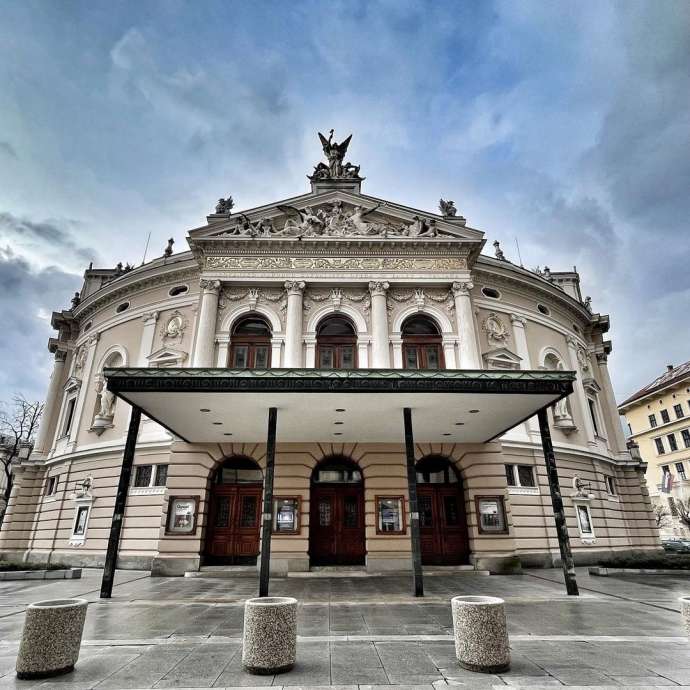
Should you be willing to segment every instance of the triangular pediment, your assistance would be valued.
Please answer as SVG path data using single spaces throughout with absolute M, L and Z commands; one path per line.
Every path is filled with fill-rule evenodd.
M 149 366 L 158 366 L 161 364 L 175 363 L 179 367 L 187 358 L 189 353 L 170 347 L 163 347 L 150 354 L 147 358 Z
M 499 347 L 486 352 L 482 356 L 486 364 L 489 369 L 521 369 L 522 358 L 505 347 Z
M 317 193 L 311 193 L 234 213 L 209 215 L 207 225 L 190 231 L 190 241 L 194 243 L 215 238 L 245 240 L 249 239 L 264 240 L 298 238 L 302 240 L 327 238 L 332 239 L 440 240 L 449 241 L 456 240 L 483 245 L 483 232 L 467 226 L 461 217 L 451 218 L 351 191 L 336 189 Z

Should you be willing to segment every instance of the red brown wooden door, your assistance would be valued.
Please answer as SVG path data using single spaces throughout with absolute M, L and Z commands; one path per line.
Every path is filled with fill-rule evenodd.
M 310 531 L 310 561 L 312 565 L 362 565 L 365 560 L 365 537 L 363 487 L 359 485 L 314 485 L 311 490 Z
M 456 565 L 469 563 L 469 544 L 463 494 L 459 485 L 429 485 L 419 484 L 418 489 L 418 505 L 420 520 L 420 535 L 422 558 L 422 563 L 428 565 Z
M 255 564 L 259 551 L 259 537 L 262 485 L 219 484 L 213 486 L 212 490 L 208 533 L 206 541 L 205 562 L 220 564 Z

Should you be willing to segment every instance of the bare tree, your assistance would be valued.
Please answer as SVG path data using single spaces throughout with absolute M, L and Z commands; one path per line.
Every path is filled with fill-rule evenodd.
M 670 511 L 662 504 L 654 504 L 654 512 L 656 524 L 657 528 L 665 527 L 671 515 Z
M 4 516 L 5 508 L 10 496 L 13 482 L 12 469 L 12 463 L 19 457 L 21 448 L 27 448 L 31 450 L 44 407 L 44 403 L 37 401 L 30 401 L 20 395 L 14 397 L 9 410 L 4 409 L 0 410 L 0 436 L 1 440 L 0 453 L 0 463 L 5 475 L 5 487 L 2 498 L 4 499 L 0 508 L 0 525 Z
M 678 514 L 679 519 L 685 526 L 690 527 L 690 499 L 682 500 L 684 499 L 676 499 L 675 504 Z

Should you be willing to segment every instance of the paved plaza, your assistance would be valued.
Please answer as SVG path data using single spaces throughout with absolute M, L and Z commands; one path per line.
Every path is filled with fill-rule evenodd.
M 690 649 L 679 612 L 678 596 L 690 592 L 690 583 L 685 575 L 648 575 L 594 578 L 579 568 L 580 598 L 566 597 L 559 570 L 537 570 L 518 576 L 486 576 L 470 573 L 427 576 L 424 601 L 412 597 L 410 577 L 354 577 L 278 578 L 271 581 L 271 594 L 293 596 L 300 599 L 298 661 L 292 672 L 278 676 L 252 676 L 241 671 L 242 602 L 257 593 L 257 578 L 218 579 L 202 578 L 152 578 L 144 572 L 118 571 L 112 601 L 99 600 L 100 570 L 85 570 L 81 580 L 0 582 L 0 688 L 102 689 L 282 686 L 286 688 L 329 686 L 369 688 L 394 685 L 432 689 L 451 685 L 470 688 L 518 686 L 527 688 L 578 687 L 690 687 Z M 17 681 L 13 673 L 25 605 L 31 601 L 79 596 L 90 600 L 81 656 L 74 672 L 49 681 Z M 455 660 L 449 599 L 457 594 L 492 594 L 506 599 L 512 657 L 511 671 L 497 676 L 462 671 Z

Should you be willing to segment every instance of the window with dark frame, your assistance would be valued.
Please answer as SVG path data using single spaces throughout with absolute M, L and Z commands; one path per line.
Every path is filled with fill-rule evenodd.
M 596 407 L 594 401 L 591 397 L 587 399 L 591 419 L 593 426 L 595 435 L 599 437 L 599 429 L 597 421 Z
M 681 431 L 681 435 L 684 445 L 686 448 L 690 448 L 690 430 L 686 429 L 685 429 Z
M 272 333 L 269 325 L 263 317 L 254 314 L 245 317 L 236 323 L 232 330 L 229 360 L 229 367 L 237 369 L 265 369 L 270 367 L 271 351 L 271 339 Z
M 582 536 L 586 536 L 588 537 L 593 535 L 593 529 L 590 510 L 588 506 L 583 504 L 576 504 L 578 522 Z
M 67 401 L 67 405 L 63 427 L 63 436 L 68 436 L 71 430 L 75 410 L 76 402 L 76 395 Z
M 167 464 L 161 464 L 156 466 L 156 469 L 154 485 L 160 487 L 166 486 L 167 482 L 168 466 Z
M 138 488 L 149 487 L 151 482 L 152 472 L 152 465 L 139 465 L 135 467 L 135 474 L 134 487 Z
M 661 468 L 663 474 L 669 474 L 670 472 L 670 466 L 668 465 L 662 465 Z
M 57 492 L 59 481 L 59 475 L 49 477 L 46 489 L 46 495 L 51 496 L 55 495 Z
M 654 439 L 654 440 L 657 452 L 660 455 L 665 454 L 665 450 L 662 439 L 660 438 L 659 438 Z
M 656 415 L 651 413 L 648 417 L 651 429 L 657 427 L 657 422 Z
M 667 435 L 669 446 L 671 452 L 674 452 L 678 450 L 678 447 L 676 439 L 674 434 L 672 433 Z
M 681 480 L 685 480 L 687 479 L 685 469 L 683 462 L 676 462 L 675 465 L 678 476 Z
M 669 423 L 670 421 L 670 417 L 668 411 L 669 410 L 664 409 L 660 411 L 661 418 L 663 423 Z
M 316 366 L 320 369 L 353 369 L 357 367 L 357 337 L 355 328 L 349 320 L 342 316 L 329 316 L 320 322 L 317 331 Z
M 414 315 L 405 320 L 401 329 L 403 344 L 403 366 L 407 369 L 413 369 L 436 370 L 445 368 L 442 349 L 442 338 L 439 328 L 432 319 L 424 315 Z
M 617 496 L 615 477 L 608 475 L 605 477 L 607 493 L 612 496 Z
M 512 464 L 506 464 L 505 467 L 507 483 L 509 487 L 519 487 L 532 488 L 536 487 L 534 472 L 534 467 L 530 465 Z
M 681 404 L 676 404 L 673 408 L 677 419 L 680 419 L 684 417 L 684 412 Z

